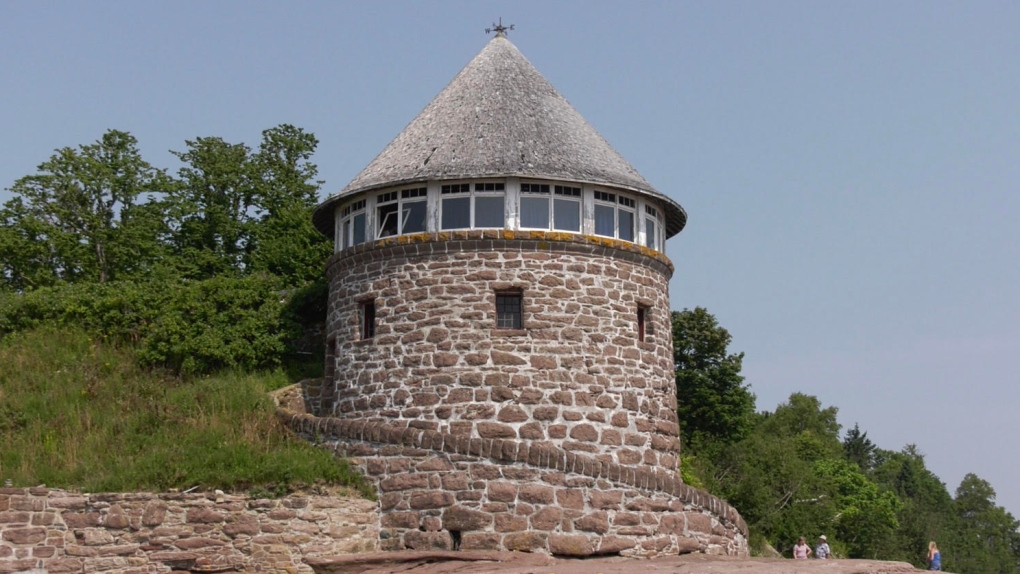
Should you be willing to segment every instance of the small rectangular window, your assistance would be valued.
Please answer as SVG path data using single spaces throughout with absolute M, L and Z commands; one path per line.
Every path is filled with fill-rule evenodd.
M 361 302 L 361 339 L 364 340 L 372 339 L 374 337 L 376 324 L 376 311 L 374 301 Z
M 522 295 L 519 291 L 512 293 L 496 293 L 496 309 L 497 315 L 496 327 L 500 329 L 522 329 Z

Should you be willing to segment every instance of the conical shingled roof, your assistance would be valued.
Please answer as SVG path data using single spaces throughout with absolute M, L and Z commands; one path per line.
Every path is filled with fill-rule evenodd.
M 319 229 L 332 236 L 334 206 L 345 198 L 372 189 L 418 181 L 515 176 L 600 184 L 647 193 L 661 199 L 666 210 L 667 237 L 678 233 L 686 224 L 686 214 L 676 202 L 657 191 L 572 107 L 503 34 L 498 34 L 482 50 L 371 163 L 338 194 L 325 201 L 314 213 L 314 222 Z

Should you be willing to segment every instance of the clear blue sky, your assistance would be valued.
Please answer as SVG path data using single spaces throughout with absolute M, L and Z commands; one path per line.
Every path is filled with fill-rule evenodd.
M 257 145 L 262 129 L 289 122 L 315 133 L 321 141 L 316 157 L 326 194 L 336 192 L 358 173 L 486 43 L 485 27 L 498 17 L 517 26 L 508 36 L 568 100 L 655 186 L 681 203 L 689 213 L 689 225 L 667 248 L 677 270 L 670 287 L 673 308 L 706 306 L 734 336 L 732 349 L 746 353 L 744 372 L 763 409 L 770 410 L 798 390 L 839 408 L 841 424 L 859 424 L 880 447 L 895 450 L 914 442 L 952 492 L 967 471 L 992 482 L 1001 505 L 1020 516 L 1016 436 L 1020 383 L 1020 2 L 816 2 L 484 2 L 257 2 L 43 2 L 0 2 L 0 188 L 31 172 L 58 147 L 90 143 L 111 127 L 133 132 L 150 163 L 174 168 L 169 150 L 183 150 L 185 140 L 207 135 Z

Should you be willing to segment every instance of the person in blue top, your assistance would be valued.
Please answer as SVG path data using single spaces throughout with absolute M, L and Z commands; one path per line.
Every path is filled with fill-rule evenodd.
M 929 570 L 934 571 L 941 571 L 941 566 L 940 553 L 935 542 L 930 540 L 927 558 L 929 566 Z

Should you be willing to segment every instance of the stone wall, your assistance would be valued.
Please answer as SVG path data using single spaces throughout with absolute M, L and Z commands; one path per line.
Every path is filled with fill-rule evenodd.
M 201 572 L 313 572 L 302 559 L 379 550 L 379 515 L 377 502 L 341 497 L 295 495 L 274 500 L 220 494 L 139 493 L 131 494 L 81 494 L 41 488 L 0 488 L 0 573 L 33 571 L 56 573 L 99 572 L 128 573 Z
M 405 236 L 358 246 L 334 255 L 329 265 L 330 290 L 328 324 L 330 380 L 312 395 L 311 411 L 318 415 L 367 420 L 476 438 L 544 441 L 569 451 L 589 453 L 606 462 L 676 469 L 680 447 L 672 359 L 670 311 L 667 288 L 673 265 L 660 253 L 621 241 L 562 233 L 491 230 Z M 509 291 L 523 295 L 523 329 L 496 329 L 496 294 Z M 359 315 L 365 302 L 374 302 L 377 324 L 372 339 L 361 337 Z M 639 334 L 638 308 L 644 313 L 644 332 Z
M 295 432 L 355 463 L 379 489 L 381 513 L 380 546 L 382 550 L 482 550 L 535 551 L 567 556 L 614 554 L 626 556 L 651 556 L 694 552 L 747 557 L 747 527 L 737 511 L 718 498 L 684 484 L 675 473 L 658 467 L 625 465 L 602 461 L 592 455 L 565 450 L 552 444 L 510 439 L 485 439 L 365 421 L 325 418 L 280 408 L 280 415 Z

